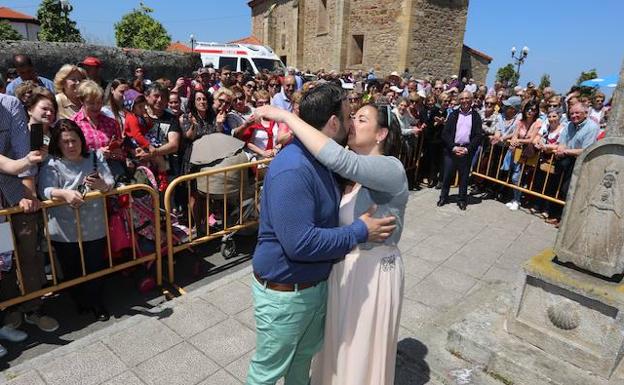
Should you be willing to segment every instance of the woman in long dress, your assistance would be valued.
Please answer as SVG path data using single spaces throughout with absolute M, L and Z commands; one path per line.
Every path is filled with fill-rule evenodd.
M 389 106 L 378 106 L 368 105 L 359 109 L 353 118 L 348 137 L 348 151 L 322 133 L 292 114 L 272 107 L 263 107 L 255 111 L 257 116 L 286 123 L 305 146 L 322 164 L 349 181 L 346 185 L 340 207 L 340 225 L 347 225 L 369 209 L 372 204 L 378 206 L 375 215 L 381 217 L 392 215 L 396 217 L 396 229 L 384 243 L 365 243 L 359 245 L 334 265 L 328 281 L 328 303 L 325 329 L 324 346 L 315 359 L 312 369 L 312 385 L 391 385 L 394 381 L 397 342 L 403 290 L 404 270 L 400 252 L 397 245 L 401 235 L 405 208 L 409 194 L 407 178 L 402 164 L 396 157 L 400 148 L 401 133 L 399 123 Z

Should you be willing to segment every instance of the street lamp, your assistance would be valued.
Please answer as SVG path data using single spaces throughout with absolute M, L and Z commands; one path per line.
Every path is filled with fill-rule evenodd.
M 191 48 L 192 52 L 194 52 L 194 46 L 196 42 L 196 40 L 193 34 L 190 34 L 190 38 Z
M 65 32 L 69 34 L 69 14 L 74 8 L 69 2 L 69 0 L 59 0 L 59 2 L 61 6 L 61 12 L 65 14 L 65 18 L 64 22 L 65 26 Z
M 515 46 L 513 46 L 511 50 L 511 56 L 514 61 L 515 61 L 517 67 L 518 81 L 520 77 L 520 67 L 524 62 L 527 57 L 529 52 L 529 48 L 526 46 L 523 47 L 520 53 L 516 56 L 517 51 Z

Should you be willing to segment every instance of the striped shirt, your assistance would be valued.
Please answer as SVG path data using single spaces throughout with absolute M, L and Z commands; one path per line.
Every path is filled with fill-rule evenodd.
M 0 94 L 0 154 L 13 159 L 19 159 L 27 155 L 30 150 L 30 140 L 25 111 L 20 101 L 15 97 L 3 94 Z M 24 190 L 20 178 L 8 175 L 0 174 L 0 193 L 10 206 L 17 205 L 24 196 Z

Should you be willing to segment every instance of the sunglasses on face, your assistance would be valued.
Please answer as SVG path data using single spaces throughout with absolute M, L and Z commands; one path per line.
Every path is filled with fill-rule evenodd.
M 220 99 L 222 98 L 218 99 L 217 99 L 220 103 L 225 104 L 229 103 L 229 101 L 225 99 Z
M 246 89 L 247 88 L 251 88 L 254 89 L 257 87 L 253 84 L 245 84 Z
M 527 109 L 527 112 L 537 112 L 537 109 L 535 108 L 531 108 Z
M 436 87 L 433 89 L 438 90 L 443 90 L 443 87 Z
M 487 106 L 491 106 L 495 105 L 495 103 L 489 102 L 485 102 L 484 105 Z

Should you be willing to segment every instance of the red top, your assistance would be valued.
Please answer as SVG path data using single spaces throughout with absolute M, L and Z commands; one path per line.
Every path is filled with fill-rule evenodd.
M 149 125 L 145 123 L 144 119 L 140 119 L 133 113 L 127 112 L 125 116 L 124 130 L 124 134 L 136 140 L 137 143 L 143 148 L 149 148 L 150 142 L 145 136 L 149 130 Z

